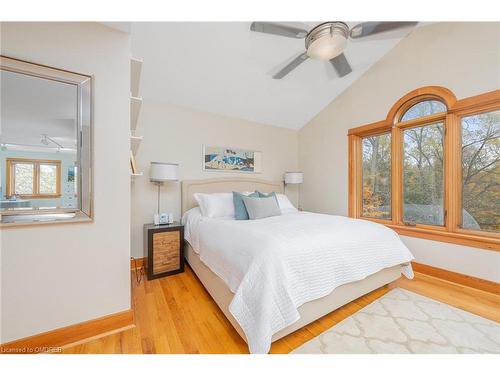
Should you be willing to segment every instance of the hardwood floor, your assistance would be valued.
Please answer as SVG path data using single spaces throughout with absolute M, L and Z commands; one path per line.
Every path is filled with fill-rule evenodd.
M 248 353 L 247 346 L 225 317 L 189 267 L 184 273 L 151 281 L 145 280 L 138 286 L 133 276 L 133 299 L 136 327 L 132 329 L 65 348 L 62 353 L 202 353 L 206 354 L 213 353 Z M 451 305 L 495 321 L 500 322 L 500 296 L 479 290 L 444 281 L 440 279 L 417 273 L 414 281 L 402 278 L 387 286 L 378 289 L 342 307 L 314 322 L 272 344 L 271 353 L 287 353 L 321 333 L 383 295 L 393 288 L 400 287 Z

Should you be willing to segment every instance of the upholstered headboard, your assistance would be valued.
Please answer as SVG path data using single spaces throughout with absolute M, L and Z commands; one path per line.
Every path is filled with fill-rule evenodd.
M 253 191 L 272 192 L 283 193 L 284 186 L 282 181 L 268 181 L 260 179 L 250 178 L 240 178 L 235 177 L 231 178 L 219 178 L 196 180 L 185 180 L 181 182 L 182 190 L 182 199 L 181 206 L 182 214 L 188 210 L 198 205 L 193 196 L 194 193 L 213 193 L 239 191 Z

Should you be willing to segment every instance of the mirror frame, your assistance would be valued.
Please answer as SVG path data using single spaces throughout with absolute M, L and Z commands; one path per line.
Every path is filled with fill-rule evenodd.
M 78 222 L 93 221 L 94 208 L 93 203 L 93 76 L 68 71 L 0 55 L 0 71 L 7 71 L 75 85 L 77 89 L 77 140 L 78 144 L 76 165 L 78 169 L 78 208 L 43 208 L 39 209 L 27 208 L 17 208 L 0 210 L 0 227 L 40 224 L 52 224 L 70 222 Z M 41 220 L 45 215 L 56 214 L 69 214 L 75 214 L 69 217 L 65 215 L 53 215 L 54 219 Z M 27 216 L 23 219 L 22 215 L 31 215 L 28 221 Z

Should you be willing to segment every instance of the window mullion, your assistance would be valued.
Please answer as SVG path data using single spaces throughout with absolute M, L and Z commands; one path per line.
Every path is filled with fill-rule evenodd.
M 444 173 L 445 179 L 444 183 L 445 189 L 445 209 L 447 213 L 446 218 L 445 225 L 448 231 L 453 232 L 457 230 L 461 219 L 461 204 L 460 200 L 461 192 L 461 158 L 460 135 L 460 130 L 456 115 L 452 114 L 448 114 L 445 121 L 445 127 L 446 131 L 445 136 L 444 163 Z
M 356 216 L 361 218 L 362 212 L 363 193 L 362 178 L 362 154 L 361 141 L 361 137 L 358 137 L 355 146 L 356 146 L 355 151 L 356 158 L 357 162 L 355 164 L 356 172 L 355 170 L 356 180 L 356 195 L 358 198 L 355 203 Z
M 402 217 L 403 195 L 402 188 L 402 142 L 401 131 L 397 126 L 393 126 L 391 133 L 391 181 L 392 203 L 392 223 L 397 225 L 403 223 Z
M 358 184 L 357 167 L 360 162 L 358 158 L 357 151 L 357 145 L 359 142 L 359 137 L 356 135 L 348 135 L 349 159 L 348 164 L 349 172 L 349 203 L 348 212 L 350 217 L 359 218 L 359 213 L 357 209 L 357 201 L 359 200 L 358 191 Z
M 34 163 L 34 172 L 33 185 L 34 183 L 33 191 L 33 195 L 38 195 L 39 193 L 39 170 L 40 166 L 39 163 Z
M 15 170 L 14 172 L 15 165 L 16 164 L 9 160 L 7 162 L 7 173 L 8 171 L 7 180 L 7 194 L 9 197 L 14 194 L 15 194 Z

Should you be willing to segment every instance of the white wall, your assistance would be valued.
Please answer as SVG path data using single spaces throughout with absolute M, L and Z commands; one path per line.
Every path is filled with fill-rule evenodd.
M 94 75 L 94 195 L 95 219 L 94 223 L 50 225 L 2 229 L 1 244 L 1 343 L 126 310 L 130 308 L 130 204 L 129 149 L 130 42 L 128 35 L 95 23 L 1 23 L 1 54 L 78 72 Z
M 272 180 L 283 180 L 283 172 L 297 170 L 298 164 L 298 131 L 258 124 L 243 120 L 206 113 L 169 105 L 153 103 L 144 100 L 136 133 L 141 135 L 145 138 L 139 147 L 136 159 L 139 170 L 144 172 L 144 176 L 134 179 L 132 186 L 132 256 L 143 257 L 143 224 L 152 222 L 153 216 L 157 209 L 157 187 L 148 181 L 149 165 L 151 161 L 180 163 L 180 180 L 236 176 L 246 178 L 254 177 Z M 202 167 L 202 148 L 204 144 L 215 146 L 226 146 L 263 151 L 263 172 L 259 174 L 248 174 L 229 172 L 203 172 Z M 165 183 L 161 189 L 161 212 L 174 212 L 175 219 L 179 221 L 181 199 L 180 183 Z M 293 202 L 297 202 L 297 187 L 287 187 L 287 192 Z
M 301 192 L 301 203 L 305 210 L 347 215 L 348 197 L 348 159 L 347 129 L 385 119 L 388 111 L 399 98 L 415 88 L 428 85 L 444 86 L 452 90 L 458 99 L 500 89 L 500 23 L 438 23 L 417 29 L 407 38 L 401 42 L 301 130 L 299 136 L 299 155 L 300 167 L 305 173 L 305 180 Z M 413 238 L 403 238 L 419 262 L 454 271 L 494 281 L 500 281 L 500 253 L 486 250 Z

